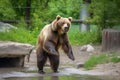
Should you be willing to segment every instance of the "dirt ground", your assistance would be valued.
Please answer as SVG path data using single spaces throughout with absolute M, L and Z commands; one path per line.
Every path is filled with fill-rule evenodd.
M 60 67 L 73 67 L 77 68 L 77 65 L 80 64 L 84 64 L 85 61 L 92 55 L 99 55 L 101 52 L 102 54 L 101 50 L 101 46 L 94 46 L 95 50 L 93 53 L 83 52 L 85 51 L 80 51 L 81 46 L 72 46 L 74 55 L 75 57 L 75 61 L 71 61 L 61 50 L 60 53 Z M 88 72 L 99 72 L 103 73 L 107 75 L 120 75 L 120 63 L 108 63 L 106 64 L 100 64 L 93 68 L 93 70 L 89 70 Z M 36 57 L 35 50 L 34 50 L 31 55 L 30 60 L 28 63 L 26 59 L 25 66 L 27 67 L 32 66 L 36 67 Z M 84 68 L 80 68 L 78 69 L 84 70 Z M 49 62 L 46 63 L 49 65 Z

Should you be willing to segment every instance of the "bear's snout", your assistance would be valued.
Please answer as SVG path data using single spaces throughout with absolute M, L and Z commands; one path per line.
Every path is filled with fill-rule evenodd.
M 65 31 L 68 31 L 69 29 L 68 25 L 67 27 L 66 25 L 64 28 Z
M 66 24 L 63 25 L 63 29 L 66 33 L 69 29 L 69 26 Z

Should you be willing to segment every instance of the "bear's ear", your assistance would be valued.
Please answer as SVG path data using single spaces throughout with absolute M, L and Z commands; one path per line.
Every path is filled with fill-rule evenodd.
M 69 21 L 71 22 L 72 21 L 72 17 L 68 17 Z
M 58 20 L 62 17 L 59 15 L 57 15 L 56 18 Z

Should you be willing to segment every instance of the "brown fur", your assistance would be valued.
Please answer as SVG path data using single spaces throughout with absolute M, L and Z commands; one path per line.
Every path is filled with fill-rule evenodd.
M 71 46 L 68 39 L 67 33 L 69 30 L 71 23 L 71 17 L 67 18 L 63 18 L 59 16 L 57 16 L 55 20 L 50 24 L 45 26 L 42 30 L 38 38 L 38 42 L 36 51 L 37 55 L 37 65 L 40 73 L 44 73 L 43 70 L 43 66 L 44 66 L 47 59 L 48 58 L 49 58 L 52 70 L 55 72 L 57 72 L 57 70 L 59 66 L 59 54 L 58 50 L 60 47 L 61 46 L 64 51 L 70 59 L 74 60 L 74 58 Z

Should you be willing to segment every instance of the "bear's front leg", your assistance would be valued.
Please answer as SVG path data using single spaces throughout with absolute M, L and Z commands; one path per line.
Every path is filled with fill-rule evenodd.
M 62 47 L 64 51 L 71 60 L 75 60 L 72 50 L 71 46 L 67 43 L 64 43 L 62 46 Z
M 47 52 L 54 55 L 58 55 L 60 54 L 56 51 L 55 46 L 56 46 L 55 43 L 48 41 L 46 41 L 43 45 L 43 49 Z
M 73 53 L 71 46 L 69 46 L 69 50 L 67 55 L 71 60 L 75 60 Z
M 67 55 L 71 60 L 75 60 L 73 53 L 72 48 L 69 42 L 67 34 L 66 34 L 61 37 L 62 43 L 62 48 Z

